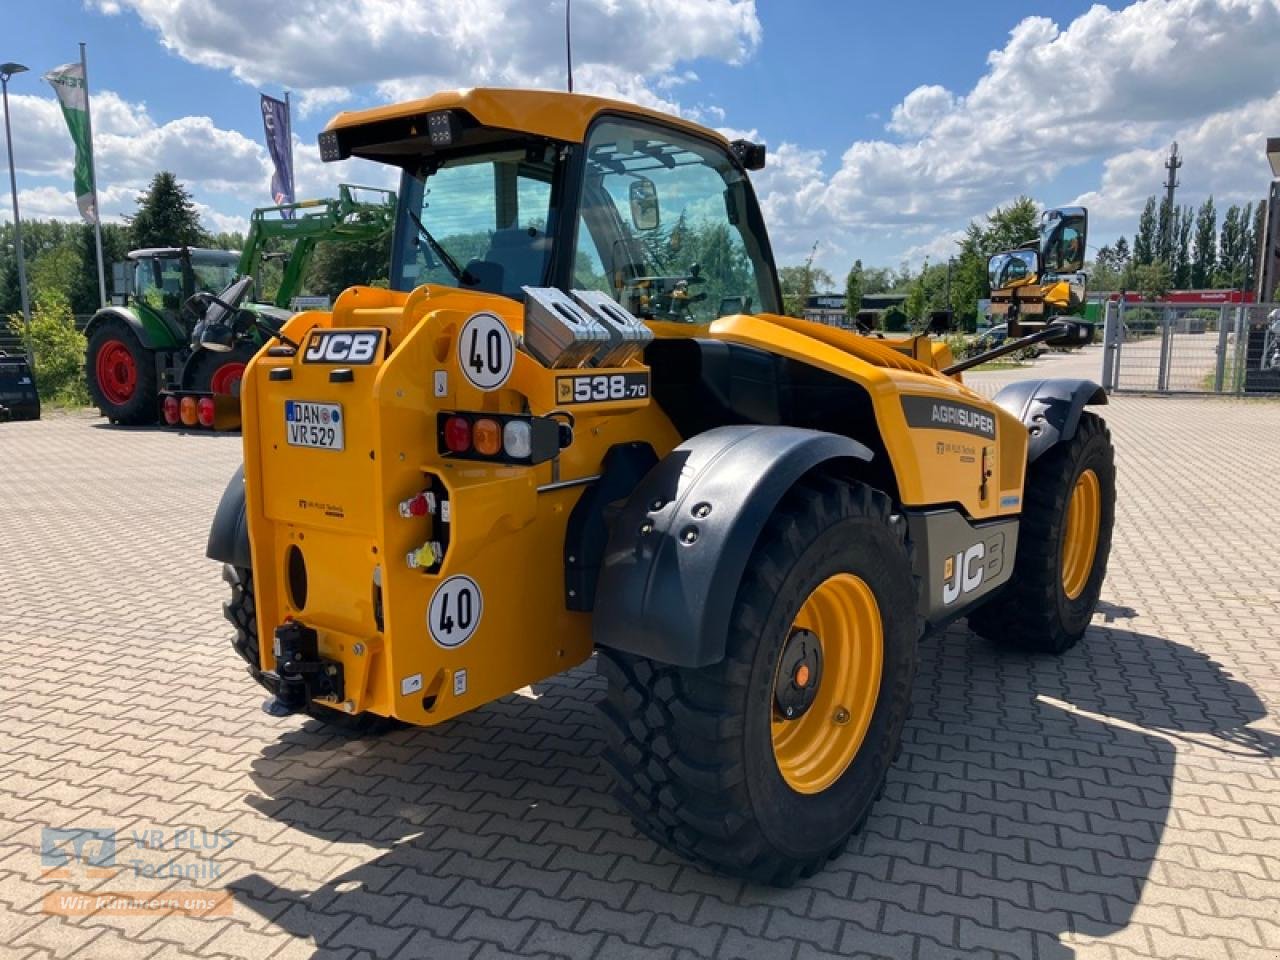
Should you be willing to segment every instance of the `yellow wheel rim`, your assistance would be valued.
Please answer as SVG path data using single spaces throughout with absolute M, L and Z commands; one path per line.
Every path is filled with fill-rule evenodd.
M 781 715 L 775 698 L 771 697 L 771 737 L 775 760 L 784 779 L 793 790 L 805 794 L 817 794 L 828 788 L 846 771 L 863 743 L 876 705 L 883 667 L 883 628 L 876 598 L 866 583 L 854 574 L 842 573 L 825 580 L 809 596 L 795 618 L 792 630 L 807 630 L 816 636 L 821 647 L 821 674 L 813 677 L 804 665 L 796 669 L 800 680 L 818 684 L 810 706 L 793 720 Z M 774 685 L 792 682 L 792 677 L 775 676 Z
M 1068 507 L 1061 553 L 1061 568 L 1063 588 L 1067 597 L 1073 600 L 1080 596 L 1088 582 L 1093 567 L 1101 521 L 1101 493 L 1099 479 L 1093 470 L 1088 469 L 1081 473 L 1072 492 Z

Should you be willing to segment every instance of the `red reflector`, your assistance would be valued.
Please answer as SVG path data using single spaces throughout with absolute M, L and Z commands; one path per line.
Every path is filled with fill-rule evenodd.
M 215 407 L 214 400 L 210 397 L 203 397 L 198 400 L 197 407 L 198 419 L 200 424 L 205 427 L 213 427 L 215 419 Z
M 445 421 L 444 432 L 445 446 L 452 452 L 464 452 L 470 449 L 472 432 L 470 423 L 465 417 L 455 416 L 449 418 Z
M 190 396 L 181 398 L 180 405 L 180 418 L 182 423 L 187 426 L 195 426 L 198 421 L 196 398 Z
M 180 416 L 178 399 L 173 396 L 165 396 L 163 403 L 163 416 L 166 423 L 170 425 L 176 425 L 179 421 Z

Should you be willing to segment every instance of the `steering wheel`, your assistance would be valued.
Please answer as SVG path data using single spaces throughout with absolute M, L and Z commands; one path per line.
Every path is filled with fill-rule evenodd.
M 183 316 L 187 316 L 197 322 L 203 320 L 207 314 L 210 306 L 215 305 L 220 306 L 229 316 L 235 316 L 238 312 L 238 307 L 233 306 L 215 295 L 204 291 L 199 291 L 187 299 L 183 304 L 181 310 Z

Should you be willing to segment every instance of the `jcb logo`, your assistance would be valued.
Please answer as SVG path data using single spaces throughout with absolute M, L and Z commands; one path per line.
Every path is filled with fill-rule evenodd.
M 376 359 L 383 331 L 375 330 L 350 331 L 334 330 L 318 330 L 313 332 L 304 356 L 304 362 L 321 363 L 371 364 Z
M 979 542 L 947 558 L 944 564 L 942 599 L 944 605 L 951 605 L 963 595 L 975 591 L 985 582 L 997 576 L 1001 572 L 1003 560 L 1003 534 L 983 542 Z

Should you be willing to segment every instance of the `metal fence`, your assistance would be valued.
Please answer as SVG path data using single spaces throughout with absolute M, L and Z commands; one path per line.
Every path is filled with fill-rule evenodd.
M 1280 393 L 1280 304 L 1225 304 L 1218 306 L 1170 304 L 1155 302 L 1127 303 L 1116 301 L 1107 304 L 1104 322 L 1104 346 L 1103 381 L 1108 390 L 1156 393 L 1197 393 L 1243 395 Z

